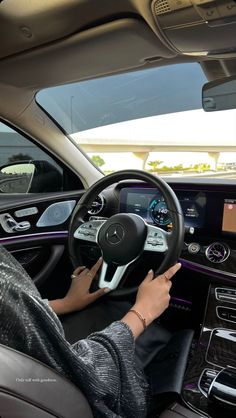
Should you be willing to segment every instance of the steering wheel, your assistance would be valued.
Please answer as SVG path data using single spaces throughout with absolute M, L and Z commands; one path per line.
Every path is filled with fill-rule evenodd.
M 85 241 L 89 243 L 95 243 L 99 246 L 103 256 L 103 261 L 100 272 L 99 281 L 99 287 L 102 288 L 106 287 L 112 290 L 111 294 L 114 296 L 121 296 L 131 294 L 137 290 L 137 287 L 119 289 L 119 285 L 128 269 L 133 266 L 144 250 L 154 253 L 164 253 L 164 258 L 158 269 L 155 271 L 155 275 L 163 273 L 167 269 L 177 262 L 182 249 L 184 237 L 184 220 L 181 207 L 177 197 L 171 188 L 164 180 L 149 173 L 139 170 L 123 170 L 104 177 L 91 186 L 84 194 L 73 211 L 69 228 L 69 253 L 74 267 L 78 266 L 79 255 L 79 240 Z M 171 232 L 167 232 L 156 226 L 147 224 L 140 216 L 132 213 L 121 213 L 113 215 L 108 220 L 100 219 L 96 219 L 85 222 L 85 217 L 93 202 L 100 192 L 114 183 L 129 179 L 135 179 L 143 181 L 158 189 L 162 194 L 171 217 L 173 228 Z

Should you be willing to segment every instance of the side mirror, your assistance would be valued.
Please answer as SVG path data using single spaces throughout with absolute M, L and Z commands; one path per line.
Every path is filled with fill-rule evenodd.
M 0 193 L 28 193 L 31 185 L 35 170 L 34 164 L 27 162 L 19 162 L 18 164 L 14 163 L 6 165 L 0 167 Z
M 63 175 L 55 166 L 47 161 L 41 160 L 32 160 L 30 161 L 21 161 L 17 163 L 13 163 L 0 167 L 0 193 L 38 193 L 62 191 L 63 189 Z
M 236 109 L 236 78 L 234 75 L 233 77 L 229 77 L 221 79 L 211 82 L 207 83 L 203 86 L 202 93 L 202 106 L 205 111 L 208 112 L 223 110 Z

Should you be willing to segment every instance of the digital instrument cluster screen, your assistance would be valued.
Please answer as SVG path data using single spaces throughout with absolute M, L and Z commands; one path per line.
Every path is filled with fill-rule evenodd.
M 222 231 L 225 232 L 236 233 L 236 199 L 224 199 L 223 217 L 222 222 Z
M 157 194 L 154 189 L 137 189 L 125 188 L 121 190 L 120 197 L 120 211 L 126 213 L 134 213 L 142 217 L 146 222 L 152 222 L 153 220 L 151 216 L 150 207 L 154 199 Z
M 146 222 L 155 224 L 158 226 L 168 230 L 172 227 L 171 215 L 169 212 L 164 199 L 161 193 L 154 189 L 136 188 L 125 188 L 121 190 L 120 197 L 120 211 L 124 213 L 135 213 L 143 218 Z M 180 191 L 176 193 L 182 208 L 185 220 L 185 225 L 190 227 L 201 228 L 204 226 L 205 221 L 206 199 L 205 193 L 199 192 L 184 192 Z

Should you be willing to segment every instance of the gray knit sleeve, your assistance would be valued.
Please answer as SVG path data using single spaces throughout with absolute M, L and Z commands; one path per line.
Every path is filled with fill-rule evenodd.
M 57 316 L 50 307 L 41 297 L 33 282 L 16 260 L 0 246 L 0 315 L 1 319 L 0 336 L 0 343 L 16 349 L 41 361 L 56 370 L 69 379 L 83 391 L 89 402 L 93 411 L 94 417 L 125 418 L 146 418 L 148 395 L 148 387 L 142 371 L 137 367 L 135 358 L 134 339 L 131 331 L 127 325 L 120 321 L 115 322 L 102 331 L 93 333 L 87 338 L 79 341 L 72 346 L 65 338 L 63 328 Z

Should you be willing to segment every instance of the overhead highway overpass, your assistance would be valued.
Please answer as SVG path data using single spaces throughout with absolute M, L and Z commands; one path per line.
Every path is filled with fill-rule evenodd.
M 206 113 L 202 110 L 195 110 L 184 112 L 164 115 L 128 121 L 111 125 L 103 126 L 85 131 L 75 133 L 71 135 L 75 142 L 79 144 L 85 152 L 94 153 L 99 153 L 132 152 L 142 161 L 142 167 L 144 168 L 150 152 L 201 152 L 208 153 L 211 169 L 215 169 L 221 152 L 236 152 L 236 111 Z

